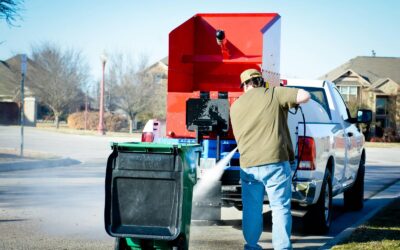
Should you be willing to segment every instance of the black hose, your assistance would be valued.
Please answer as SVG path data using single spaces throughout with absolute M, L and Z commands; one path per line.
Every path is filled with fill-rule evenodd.
M 300 136 L 298 135 L 296 146 L 296 147 L 298 154 L 297 165 L 294 172 L 292 179 L 292 184 L 297 178 L 297 172 L 300 164 L 300 160 L 303 153 L 304 147 L 304 140 L 303 142 L 300 153 L 299 152 L 299 138 Z M 301 107 L 302 106 L 298 106 L 298 109 L 300 109 L 302 115 L 304 128 L 304 132 L 303 137 L 307 136 L 306 135 L 306 123 L 304 113 Z M 292 114 L 297 114 L 297 108 L 295 113 L 288 111 Z

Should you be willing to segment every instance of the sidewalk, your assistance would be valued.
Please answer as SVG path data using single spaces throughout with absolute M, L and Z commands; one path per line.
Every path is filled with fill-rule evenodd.
M 62 158 L 58 156 L 32 151 L 24 151 L 24 157 L 20 158 L 19 151 L 17 154 L 16 150 L 10 149 L 6 149 L 2 148 L 0 151 L 0 172 L 5 172 L 21 170 L 37 169 L 54 167 L 61 166 L 68 166 L 78 164 L 82 162 L 69 158 Z

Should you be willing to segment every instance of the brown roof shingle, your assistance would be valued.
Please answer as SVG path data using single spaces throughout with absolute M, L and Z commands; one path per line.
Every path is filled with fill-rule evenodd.
M 379 80 L 383 78 L 389 78 L 396 82 L 400 84 L 400 57 L 376 57 L 360 56 L 352 59 L 320 77 L 320 79 L 327 79 L 332 81 L 342 73 L 350 69 L 362 76 L 365 79 L 372 84 Z

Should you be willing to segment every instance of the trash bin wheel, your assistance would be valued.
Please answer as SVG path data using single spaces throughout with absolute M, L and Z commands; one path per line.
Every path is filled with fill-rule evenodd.
M 127 244 L 125 238 L 118 238 L 118 237 L 115 239 L 114 250 L 131 250 L 131 249 Z
M 188 245 L 186 241 L 186 239 L 184 235 L 180 235 L 177 239 L 172 242 L 172 249 L 175 250 L 184 250 L 188 249 L 187 246 Z

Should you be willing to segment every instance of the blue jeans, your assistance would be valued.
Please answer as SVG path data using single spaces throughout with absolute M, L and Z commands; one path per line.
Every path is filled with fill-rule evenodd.
M 263 230 L 263 219 L 262 210 L 265 191 L 267 192 L 270 207 L 272 211 L 272 242 L 274 249 L 293 249 L 290 240 L 292 220 L 290 208 L 291 208 L 291 170 L 289 162 L 278 162 L 280 163 L 269 164 L 255 167 L 245 168 L 241 168 L 240 174 L 242 185 L 243 219 L 243 224 L 242 228 L 244 237 L 246 242 L 244 249 L 262 249 L 258 244 L 259 239 Z

